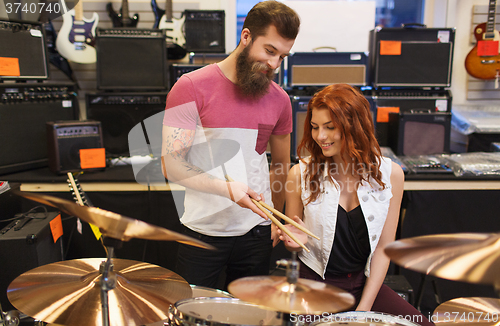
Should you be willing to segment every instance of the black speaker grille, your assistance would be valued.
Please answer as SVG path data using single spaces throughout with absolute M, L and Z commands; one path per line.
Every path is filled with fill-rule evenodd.
M 134 33 L 129 33 L 125 30 L 101 30 L 96 37 L 97 59 L 97 88 L 105 90 L 163 90 L 168 89 L 166 44 L 164 31 L 156 30 L 139 30 Z
M 221 53 L 225 53 L 225 12 L 220 10 L 185 10 L 185 34 L 186 42 L 185 46 L 187 51 L 192 52 Z

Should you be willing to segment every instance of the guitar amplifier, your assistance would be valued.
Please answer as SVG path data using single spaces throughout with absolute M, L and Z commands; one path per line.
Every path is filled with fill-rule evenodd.
M 412 87 L 416 88 L 431 87 L 450 87 L 454 49 L 455 29 L 451 28 L 417 28 L 403 27 L 401 28 L 377 28 L 371 31 L 369 37 L 370 63 L 370 72 L 373 87 Z
M 404 112 L 451 112 L 452 102 L 452 97 L 450 91 L 446 90 L 432 90 L 410 89 L 395 89 L 393 90 L 374 90 L 372 98 L 372 111 L 374 115 L 374 120 L 377 139 L 380 146 L 389 146 L 389 134 L 390 130 L 389 121 L 389 115 L 392 111 L 393 113 Z
M 98 29 L 96 37 L 96 41 L 97 59 L 96 63 L 97 81 L 97 89 L 101 90 L 142 91 L 146 90 L 155 91 L 167 90 L 168 88 L 166 35 L 165 30 L 151 29 L 121 28 L 116 28 L 112 29 Z
M 225 53 L 225 10 L 185 10 L 184 13 L 185 17 L 185 21 L 184 25 L 186 42 L 185 47 L 188 52 L 211 53 Z
M 77 86 L 72 83 L 18 83 L 12 84 L 0 83 L 0 139 L 4 140 L 2 144 L 2 153 L 0 157 L 0 174 L 11 173 L 36 168 L 48 166 L 48 158 L 46 128 L 46 122 L 60 120 L 79 120 L 77 93 Z
M 153 92 L 141 93 L 137 92 L 119 93 L 110 93 L 102 92 L 100 93 L 87 93 L 86 98 L 87 118 L 93 120 L 101 122 L 103 138 L 103 143 L 107 154 L 114 157 L 125 156 L 130 156 L 129 143 L 129 134 L 133 127 L 150 117 L 164 110 L 166 105 L 166 100 L 167 92 Z M 162 126 L 162 120 L 157 123 Z
M 170 87 L 172 87 L 175 83 L 183 74 L 188 73 L 203 67 L 204 66 L 206 65 L 203 64 L 171 64 L 170 67 Z
M 0 44 L 4 45 L 0 47 L 0 80 L 44 80 L 49 78 L 47 50 L 45 32 L 41 23 L 36 22 L 16 21 L 8 21 L 0 20 Z
M 353 53 L 349 52 L 297 52 L 287 57 L 287 73 L 286 71 L 287 86 L 291 88 L 299 86 L 316 86 L 320 87 L 338 83 L 344 83 L 356 86 L 364 86 L 368 85 L 368 55 L 363 52 L 359 52 Z

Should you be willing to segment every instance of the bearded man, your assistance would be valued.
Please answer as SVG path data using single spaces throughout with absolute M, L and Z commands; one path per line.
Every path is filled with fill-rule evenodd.
M 290 164 L 290 134 L 292 130 L 292 111 L 289 96 L 273 81 L 274 73 L 291 49 L 299 30 L 300 20 L 296 12 L 281 2 L 269 0 L 256 4 L 247 15 L 241 34 L 241 40 L 236 49 L 224 60 L 181 76 L 168 94 L 163 124 L 162 149 L 162 171 L 168 180 L 185 186 L 184 212 L 180 220 L 186 235 L 199 239 L 216 247 L 216 252 L 179 244 L 176 272 L 193 285 L 217 288 L 220 276 L 226 274 L 223 290 L 232 281 L 241 277 L 268 274 L 272 247 L 279 240 L 266 215 L 253 203 L 252 199 L 264 201 L 279 210 L 283 210 L 285 182 Z M 271 161 L 269 165 L 266 151 L 269 145 Z

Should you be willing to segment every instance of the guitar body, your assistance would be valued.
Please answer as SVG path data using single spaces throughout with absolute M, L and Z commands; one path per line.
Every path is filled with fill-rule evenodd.
M 68 60 L 84 64 L 92 63 L 96 62 L 95 35 L 98 22 L 98 14 L 94 12 L 91 19 L 84 18 L 80 21 L 75 20 L 75 11 L 73 9 L 63 14 L 63 23 L 56 40 L 56 46 L 60 54 Z
M 136 12 L 133 17 L 125 17 L 121 8 L 119 13 L 115 12 L 113 8 L 112 3 L 107 3 L 106 7 L 108 14 L 112 21 L 113 27 L 137 27 L 138 22 L 139 20 L 139 16 Z
M 484 36 L 487 28 L 486 23 L 482 23 L 475 27 L 474 34 L 477 41 L 476 44 L 466 57 L 465 62 L 465 67 L 468 73 L 472 76 L 476 78 L 485 80 L 496 79 L 500 77 L 500 56 L 499 54 L 492 56 L 478 56 L 478 42 L 486 39 Z M 500 41 L 500 37 L 499 32 L 495 30 L 494 33 L 494 38 L 487 40 Z
M 154 30 L 155 29 L 159 28 L 159 24 L 162 18 L 165 14 L 165 10 L 164 10 L 160 8 L 159 7 L 156 1 L 157 0 L 152 0 L 151 2 L 151 6 L 155 17 L 155 21 L 153 25 Z
M 167 43 L 169 41 L 178 45 L 182 47 L 185 45 L 185 38 L 182 32 L 182 30 L 185 18 L 179 19 L 173 18 L 170 20 L 167 19 L 166 15 L 163 15 L 159 23 L 158 29 L 165 29 L 167 37 Z
M 47 47 L 49 56 L 49 60 L 52 64 L 63 72 L 68 78 L 74 82 L 77 80 L 74 77 L 72 69 L 69 63 L 66 58 L 62 57 L 59 53 L 56 48 L 56 42 L 57 34 L 50 19 L 48 21 L 42 24 L 46 35 Z

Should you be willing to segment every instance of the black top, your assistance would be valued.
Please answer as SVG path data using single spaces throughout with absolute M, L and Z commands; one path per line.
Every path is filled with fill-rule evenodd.
M 337 221 L 334 241 L 327 267 L 326 273 L 336 275 L 357 272 L 364 270 L 366 263 L 371 251 L 369 241 L 368 231 L 365 219 L 362 211 L 359 205 L 348 213 L 344 208 L 338 205 Z

